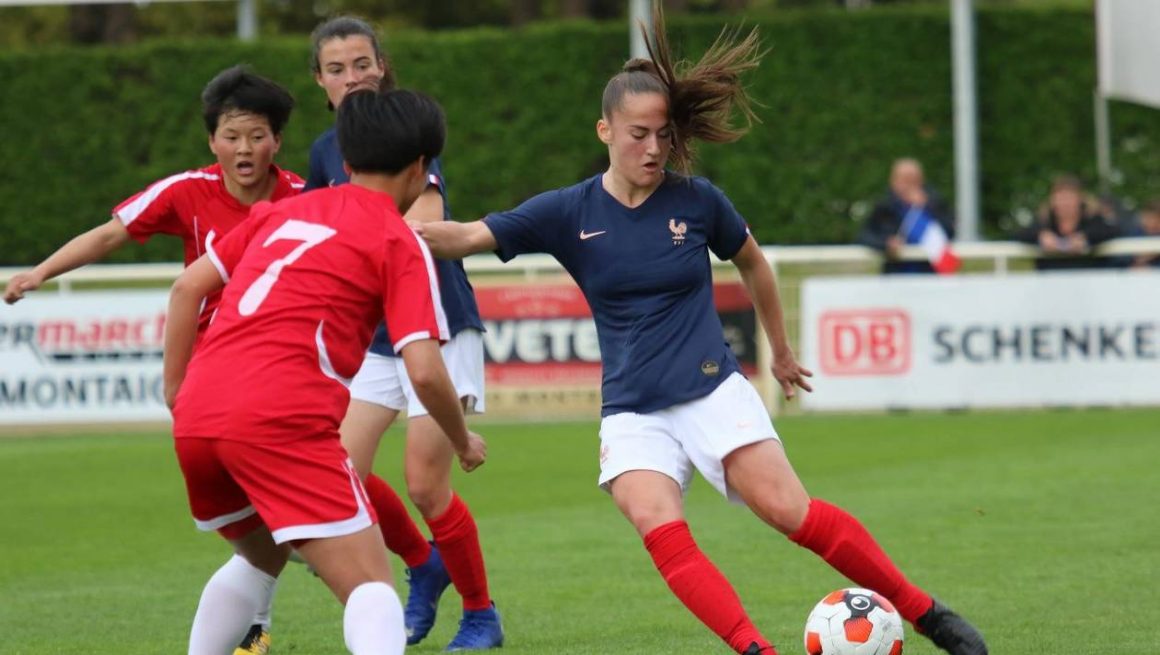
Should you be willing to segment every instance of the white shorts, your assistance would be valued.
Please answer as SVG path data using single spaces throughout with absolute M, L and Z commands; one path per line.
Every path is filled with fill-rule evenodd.
M 647 414 L 626 412 L 607 416 L 601 421 L 600 486 L 608 492 L 614 478 L 630 470 L 651 470 L 667 475 L 679 484 L 683 494 L 688 489 L 694 468 L 719 492 L 733 502 L 742 503 L 741 499 L 726 483 L 723 461 L 728 454 L 743 446 L 770 439 L 780 440 L 768 413 L 755 389 L 741 373 L 734 373 L 709 395 Z
M 397 410 L 406 410 L 409 417 L 425 416 L 429 414 L 417 397 L 408 377 L 402 357 L 389 357 L 368 352 L 350 387 L 351 398 Z M 484 362 L 482 334 L 471 328 L 460 332 L 441 347 L 443 359 L 459 398 L 465 401 L 467 413 L 484 413 Z

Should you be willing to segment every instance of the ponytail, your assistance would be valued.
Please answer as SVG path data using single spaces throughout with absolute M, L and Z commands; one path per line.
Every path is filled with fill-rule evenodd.
M 715 143 L 733 142 L 743 136 L 757 119 L 751 108 L 751 102 L 740 79 L 741 74 L 758 66 L 763 55 L 756 27 L 739 40 L 740 30 L 725 28 L 698 62 L 690 66 L 685 61 L 674 63 L 666 32 L 662 6 L 660 0 L 653 0 L 653 18 L 655 35 L 651 40 L 644 25 L 640 25 L 650 58 L 628 60 L 623 69 L 606 84 L 601 110 L 607 118 L 628 93 L 660 93 L 668 99 L 670 120 L 673 132 L 672 148 L 669 159 L 676 168 L 685 174 L 691 169 L 694 158 L 693 140 Z M 741 114 L 743 125 L 735 126 L 732 121 L 735 110 Z

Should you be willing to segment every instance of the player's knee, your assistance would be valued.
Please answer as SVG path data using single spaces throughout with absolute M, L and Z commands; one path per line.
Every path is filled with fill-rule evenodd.
M 428 477 L 417 476 L 413 478 L 409 476 L 407 480 L 408 490 L 408 495 L 411 501 L 424 517 L 431 517 L 439 515 L 449 505 L 451 498 L 451 490 L 448 484 L 440 482 Z
M 796 494 L 768 494 L 761 497 L 751 504 L 751 509 L 765 522 L 783 534 L 790 534 L 798 530 L 804 521 L 808 508 L 808 497 L 800 497 Z
M 415 506 L 425 517 L 431 515 L 436 512 L 438 503 L 437 494 L 431 488 L 420 488 L 418 489 L 409 489 L 408 491 L 410 500 Z
M 679 520 L 683 517 L 680 510 L 663 503 L 631 503 L 622 507 L 623 513 L 636 529 L 639 535 L 643 537 L 658 527 L 670 522 Z

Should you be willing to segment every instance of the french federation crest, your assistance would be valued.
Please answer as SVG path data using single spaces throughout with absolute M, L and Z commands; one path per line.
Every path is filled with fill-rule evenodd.
M 671 218 L 668 225 L 672 235 L 673 245 L 683 245 L 685 238 L 685 234 L 687 230 L 687 224 L 683 221 L 679 222 L 679 224 L 675 218 Z

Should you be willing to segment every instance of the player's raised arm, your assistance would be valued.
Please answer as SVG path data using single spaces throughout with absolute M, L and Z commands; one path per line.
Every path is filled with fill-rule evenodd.
M 482 221 L 463 223 L 452 221 L 442 221 L 433 223 L 409 221 L 410 225 L 425 242 L 433 255 L 441 259 L 460 259 L 468 255 L 497 250 L 498 245 L 495 236 L 487 225 Z
M 76 236 L 35 267 L 12 277 L 8 282 L 4 294 L 4 301 L 9 304 L 13 304 L 23 298 L 26 292 L 35 290 L 48 281 L 62 274 L 101 259 L 127 242 L 131 236 L 120 219 L 114 218 L 107 222 Z
M 203 303 L 206 297 L 224 286 L 224 280 L 208 255 L 203 255 L 186 269 L 175 282 L 171 290 L 165 325 L 163 376 L 165 398 L 168 406 L 172 409 L 192 354 L 197 334 L 198 320 Z

